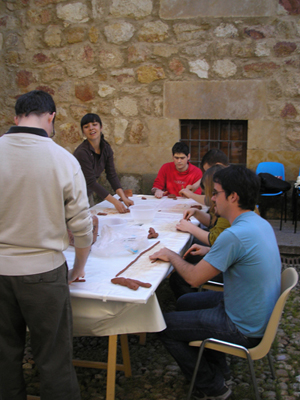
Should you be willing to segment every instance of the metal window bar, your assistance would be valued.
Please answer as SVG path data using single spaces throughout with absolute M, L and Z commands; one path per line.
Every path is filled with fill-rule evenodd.
M 212 148 L 218 148 L 225 152 L 231 164 L 246 165 L 247 143 L 247 121 L 217 120 L 181 120 L 181 141 L 184 141 L 189 147 L 191 155 L 191 163 L 200 167 L 201 156 L 203 155 Z M 226 129 L 225 140 L 222 136 L 222 128 L 224 133 L 225 127 Z M 195 158 L 195 148 L 197 148 L 197 153 Z M 233 132 L 235 132 L 235 137 L 233 137 Z M 236 155 L 232 155 L 235 151 Z

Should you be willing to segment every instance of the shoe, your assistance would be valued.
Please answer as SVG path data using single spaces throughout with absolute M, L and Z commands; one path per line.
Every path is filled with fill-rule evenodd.
M 204 393 L 203 391 L 199 390 L 196 391 L 193 396 L 195 400 L 224 400 L 228 399 L 231 395 L 232 393 L 231 389 L 224 385 L 223 388 L 216 392 L 213 392 L 210 394 L 209 395 Z

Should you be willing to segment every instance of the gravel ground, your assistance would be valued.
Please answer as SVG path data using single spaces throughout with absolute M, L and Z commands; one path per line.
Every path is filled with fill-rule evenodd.
M 132 374 L 132 378 L 125 378 L 124 373 L 118 371 L 116 378 L 116 400 L 182 400 L 186 398 L 189 386 L 173 358 L 169 355 L 160 342 L 156 334 L 147 334 L 146 345 L 140 345 L 138 335 L 128 335 Z M 254 366 L 262 399 L 275 400 L 295 400 L 300 399 L 300 289 L 299 282 L 297 286 L 292 292 L 285 308 L 276 339 L 273 345 L 273 356 L 277 377 L 276 381 L 272 380 L 267 358 L 255 362 Z M 104 400 L 106 391 L 106 371 L 87 368 L 76 367 L 77 374 L 81 390 L 82 400 Z M 228 356 L 228 362 L 231 366 L 232 378 L 232 400 L 255 400 L 248 368 L 246 360 Z M 107 345 L 108 341 L 106 337 L 80 337 L 74 339 L 74 358 L 102 361 L 107 361 Z M 29 395 L 39 395 L 39 376 L 31 357 L 29 337 L 23 364 Z M 175 309 L 175 301 L 173 295 L 168 286 L 168 280 L 165 280 L 158 289 L 157 294 L 163 311 L 170 311 Z M 118 356 L 122 353 L 118 347 Z M 299 274 L 300 265 L 296 266 Z M 123 362 L 119 358 L 117 362 Z

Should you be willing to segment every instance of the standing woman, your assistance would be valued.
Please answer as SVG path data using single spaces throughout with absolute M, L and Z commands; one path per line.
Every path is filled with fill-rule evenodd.
M 86 140 L 78 146 L 74 153 L 74 155 L 80 163 L 87 185 L 87 193 L 89 198 L 90 206 L 94 205 L 93 195 L 94 191 L 101 199 L 106 200 L 113 204 L 119 213 L 126 213 L 126 207 L 134 204 L 133 201 L 126 197 L 122 188 L 115 169 L 112 149 L 108 142 L 104 138 L 102 131 L 102 123 L 100 117 L 96 114 L 89 113 L 84 116 L 81 121 L 82 134 L 86 136 Z M 104 188 L 100 185 L 97 181 L 101 174 L 105 170 L 107 179 L 115 192 L 120 196 L 124 204 L 115 198 Z

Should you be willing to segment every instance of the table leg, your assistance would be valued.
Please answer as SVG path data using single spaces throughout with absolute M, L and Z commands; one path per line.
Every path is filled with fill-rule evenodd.
M 107 369 L 107 381 L 106 396 L 106 400 L 114 400 L 115 398 L 115 382 L 116 368 L 117 346 L 117 340 L 118 336 L 116 335 L 112 335 L 110 336 L 109 337 L 108 354 Z
M 144 333 L 139 333 L 139 338 L 140 336 L 139 343 L 141 345 L 145 345 L 146 343 L 146 332 L 142 332 Z
M 122 354 L 124 369 L 125 377 L 129 377 L 132 376 L 130 360 L 130 356 L 128 342 L 127 334 L 123 334 L 119 336 L 121 337 L 120 338 Z

